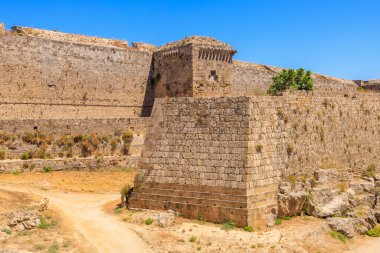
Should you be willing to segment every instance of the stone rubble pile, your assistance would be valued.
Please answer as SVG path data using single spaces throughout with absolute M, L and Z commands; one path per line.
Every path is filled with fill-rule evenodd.
M 132 222 L 137 223 L 144 223 L 147 219 L 151 219 L 153 220 L 152 224 L 157 225 L 161 227 L 167 227 L 171 226 L 174 222 L 177 215 L 173 210 L 163 211 L 156 211 L 146 210 L 146 211 L 139 213 L 134 214 L 132 218 Z
M 10 220 L 8 224 L 9 227 L 18 232 L 26 230 L 29 230 L 40 225 L 40 217 L 39 219 L 40 214 L 39 212 L 32 210 L 26 210 L 20 209 L 15 211 L 11 211 L 9 214 Z
M 380 222 L 380 192 L 376 189 L 380 189 L 380 173 L 368 173 L 359 179 L 353 180 L 351 182 L 343 181 L 339 178 L 338 171 L 334 169 L 320 169 L 315 172 L 313 177 L 309 178 L 303 178 L 302 182 L 282 182 L 279 188 L 278 199 L 278 217 L 292 216 L 304 214 L 326 219 L 327 224 L 332 230 L 340 232 L 349 238 L 353 238 L 357 234 L 365 234 Z
M 5 216 L 7 221 L 6 224 L 0 224 L 0 238 L 4 239 L 10 237 L 11 231 L 20 232 L 25 230 L 29 230 L 39 226 L 41 223 L 40 216 L 41 218 L 41 213 L 47 209 L 49 200 L 45 198 L 43 200 L 28 207 L 23 209 L 18 209 L 10 211 L 7 213 L 1 215 Z

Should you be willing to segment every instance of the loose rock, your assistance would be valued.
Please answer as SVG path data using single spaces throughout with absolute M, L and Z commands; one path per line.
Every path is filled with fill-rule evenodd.
M 329 227 L 333 230 L 341 233 L 349 238 L 353 238 L 355 234 L 355 230 L 354 228 L 355 222 L 353 218 L 331 217 L 333 218 L 327 218 L 327 223 Z
M 9 213 L 10 220 L 8 224 L 13 230 L 18 231 L 23 231 L 27 229 L 31 229 L 40 225 L 40 218 L 39 220 L 40 213 L 36 211 L 19 209 L 20 210 L 13 211 Z
M 290 187 L 284 187 L 281 189 L 280 187 L 280 192 L 278 195 L 278 216 L 282 217 L 285 216 L 292 216 L 299 215 L 302 211 L 304 205 L 306 201 L 306 193 L 305 189 L 301 188 L 297 188 L 293 190 L 292 191 Z
M 335 189 L 327 188 L 314 188 L 310 190 L 310 196 L 307 210 L 308 214 L 319 218 L 323 218 L 330 217 L 334 215 L 336 216 L 340 216 L 347 211 L 350 207 L 350 200 L 352 197 L 349 193 L 345 192 L 341 192 Z

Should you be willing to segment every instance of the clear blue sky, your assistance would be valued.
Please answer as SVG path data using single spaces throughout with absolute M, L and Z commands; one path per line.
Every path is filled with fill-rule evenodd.
M 302 67 L 320 73 L 350 79 L 369 79 L 380 78 L 380 0 L 229 0 L 175 0 L 91 1 L 70 0 L 54 1 L 32 1 L 0 0 L 0 22 L 5 22 L 7 29 L 14 25 L 26 26 L 106 37 L 145 42 L 159 45 L 191 35 L 199 35 L 212 36 L 233 46 L 238 52 L 234 59 L 252 62 L 294 68 Z

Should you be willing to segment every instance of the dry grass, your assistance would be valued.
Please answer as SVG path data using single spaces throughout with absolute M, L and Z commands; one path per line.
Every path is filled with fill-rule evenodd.
M 108 192 L 119 192 L 122 187 L 127 183 L 133 186 L 133 181 L 135 174 L 134 170 L 118 171 L 96 171 L 92 172 L 88 171 L 72 171 L 45 173 L 22 173 L 17 175 L 11 174 L 0 174 L 0 182 L 5 183 L 11 183 L 24 184 L 28 186 L 33 186 L 43 190 L 56 190 L 68 192 L 95 192 L 99 193 Z

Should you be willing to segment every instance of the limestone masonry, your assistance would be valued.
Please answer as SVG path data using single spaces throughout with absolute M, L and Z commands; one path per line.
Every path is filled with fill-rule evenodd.
M 140 155 L 133 194 L 129 201 L 131 208 L 172 209 L 181 213 L 186 217 L 199 218 L 214 222 L 235 221 L 239 226 L 264 224 L 277 215 L 279 185 L 290 178 L 311 176 L 320 168 L 336 168 L 342 179 L 347 180 L 360 176 L 369 165 L 379 167 L 380 139 L 380 112 L 379 80 L 346 80 L 313 73 L 315 90 L 309 93 L 290 92 L 280 97 L 267 96 L 266 92 L 272 81 L 272 77 L 280 72 L 281 68 L 232 60 L 236 51 L 229 45 L 210 37 L 193 36 L 158 47 L 140 42 L 132 42 L 131 46 L 125 41 L 71 34 L 16 26 L 9 31 L 0 23 L 0 158 L 14 161 L 2 161 L 0 171 L 12 171 L 12 167 L 29 168 L 33 164 L 40 169 L 46 164 L 55 166 L 59 169 L 68 169 L 72 164 L 80 168 L 96 168 L 100 166 L 134 166 L 135 157 Z M 26 152 L 31 152 L 45 158 L 45 154 L 49 154 L 50 161 L 24 162 L 17 159 Z M 75 164 L 77 156 L 83 156 L 81 166 Z M 106 156 L 100 165 L 95 158 Z

